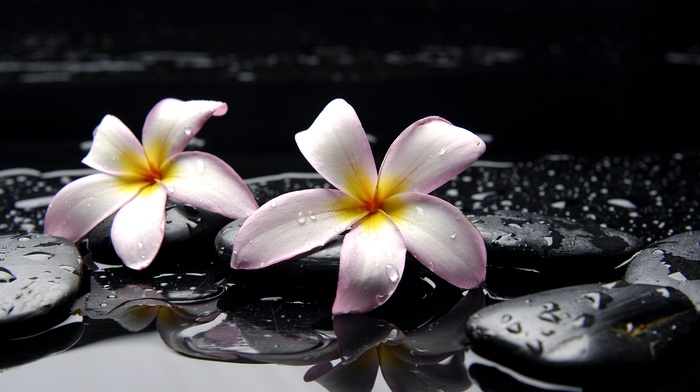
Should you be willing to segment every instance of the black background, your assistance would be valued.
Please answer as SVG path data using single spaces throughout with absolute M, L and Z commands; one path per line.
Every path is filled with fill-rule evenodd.
M 292 135 L 308 127 L 325 105 L 336 96 L 346 99 L 356 110 L 367 132 L 375 137 L 378 161 L 391 141 L 413 120 L 436 114 L 477 133 L 490 135 L 484 159 L 516 159 L 521 156 L 560 152 L 583 154 L 697 149 L 697 92 L 700 85 L 700 37 L 697 20 L 699 7 L 692 2 L 639 0 L 597 1 L 323 1 L 315 0 L 293 1 L 124 1 L 116 2 L 32 0 L 4 3 L 0 28 L 0 111 L 3 142 L 0 146 L 0 168 L 27 166 L 43 170 L 84 167 L 80 162 L 86 151 L 79 148 L 106 113 L 116 115 L 139 136 L 145 115 L 158 100 L 167 97 L 222 100 L 229 104 L 229 114 L 210 120 L 199 135 L 206 144 L 202 148 L 227 160 L 244 177 L 311 169 L 296 148 Z

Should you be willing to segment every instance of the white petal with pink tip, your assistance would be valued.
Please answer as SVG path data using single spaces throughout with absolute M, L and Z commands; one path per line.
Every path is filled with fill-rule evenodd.
M 388 199 L 385 203 L 388 213 L 399 228 L 409 251 L 423 264 L 439 276 L 455 286 L 463 288 L 473 288 L 478 286 L 484 281 L 486 270 L 486 250 L 481 234 L 458 208 L 439 198 L 421 193 L 403 193 Z

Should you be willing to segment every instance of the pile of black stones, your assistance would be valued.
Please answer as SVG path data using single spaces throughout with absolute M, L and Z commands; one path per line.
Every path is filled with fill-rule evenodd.
M 487 278 L 481 289 L 487 298 L 486 306 L 474 312 L 464 325 L 468 350 L 484 361 L 470 365 L 470 374 L 484 390 L 518 390 L 523 378 L 576 386 L 610 385 L 609 376 L 615 375 L 613 385 L 669 387 L 678 376 L 700 368 L 700 360 L 692 358 L 700 336 L 697 323 L 700 300 L 700 242 L 698 208 L 700 189 L 700 157 L 697 151 L 620 155 L 549 155 L 517 161 L 480 161 L 432 193 L 461 208 L 482 234 L 488 251 Z M 1 351 L 17 349 L 17 341 L 61 323 L 76 307 L 96 320 L 116 311 L 126 297 L 143 301 L 186 302 L 217 297 L 229 282 L 281 277 L 274 284 L 325 276 L 331 283 L 336 277 L 342 235 L 321 249 L 260 271 L 231 271 L 229 265 L 233 241 L 243 220 L 232 221 L 174 200 L 168 200 L 165 246 L 151 267 L 141 272 L 122 269 L 110 245 L 108 219 L 77 244 L 42 233 L 45 210 L 52 196 L 65 184 L 92 172 L 88 170 L 65 170 L 46 172 L 23 169 L 0 170 L 0 334 L 9 341 Z M 260 205 L 283 193 L 306 188 L 332 187 L 321 176 L 309 173 L 286 173 L 246 180 Z M 43 353 L 0 361 L 2 368 L 42 357 Z M 137 293 L 127 291 L 122 283 L 135 277 L 144 281 Z M 430 277 L 437 286 L 446 284 L 437 276 Z M 656 378 L 639 369 L 656 369 Z M 409 254 L 406 262 L 419 265 Z M 687 387 L 687 378 L 680 377 L 682 386 Z

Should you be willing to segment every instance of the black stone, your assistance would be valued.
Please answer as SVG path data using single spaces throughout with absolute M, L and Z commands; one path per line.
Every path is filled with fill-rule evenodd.
M 168 199 L 165 209 L 166 218 L 165 233 L 159 256 L 164 253 L 169 255 L 191 247 L 195 245 L 202 245 L 212 240 L 218 231 L 225 225 L 232 220 L 216 213 L 200 209 L 173 199 Z M 111 230 L 114 214 L 96 226 L 87 236 L 89 249 L 98 256 L 101 262 L 117 261 L 111 241 Z
M 80 290 L 82 274 L 82 257 L 73 243 L 66 239 L 44 234 L 30 234 L 10 235 L 0 236 L 0 335 L 4 338 L 26 336 L 38 333 L 63 321 L 69 314 L 72 305 Z
M 673 357 L 672 353 L 684 348 L 683 343 L 693 336 L 698 322 L 695 308 L 689 298 L 675 288 L 652 285 L 630 285 L 622 280 L 606 284 L 589 284 L 556 289 L 512 299 L 485 307 L 471 316 L 467 323 L 467 333 L 471 346 L 475 353 L 529 376 L 545 380 L 569 382 L 582 382 L 596 372 L 641 369 Z
M 635 236 L 623 231 L 601 227 L 598 223 L 578 222 L 569 219 L 530 213 L 511 211 L 498 211 L 491 215 L 469 215 L 468 217 L 481 233 L 487 246 L 489 264 L 494 265 L 542 269 L 552 269 L 563 268 L 561 264 L 573 259 L 587 259 L 586 268 L 597 268 L 615 266 L 643 247 L 645 242 Z M 570 268 L 568 264 L 563 267 Z
M 700 309 L 700 232 L 684 232 L 656 242 L 648 247 L 635 254 L 629 261 L 624 279 L 630 283 L 641 284 L 650 284 L 674 287 L 687 295 L 694 303 L 696 307 Z

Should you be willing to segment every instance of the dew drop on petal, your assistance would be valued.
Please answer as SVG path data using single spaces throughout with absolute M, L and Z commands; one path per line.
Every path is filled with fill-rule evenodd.
M 450 231 L 449 234 L 448 234 L 451 239 L 455 239 L 456 237 L 456 232 L 452 231 Z
M 273 208 L 277 206 L 277 205 L 276 201 L 272 200 L 271 202 L 270 200 L 270 206 L 273 207 Z
M 439 156 L 444 156 L 444 155 L 446 152 L 446 148 L 441 148 L 438 153 Z
M 192 133 L 192 128 L 188 126 L 184 128 L 184 131 L 185 135 L 190 136 Z
M 388 263 L 385 267 L 386 272 L 387 276 L 392 283 L 394 283 L 398 281 L 399 277 L 399 273 L 396 267 Z

